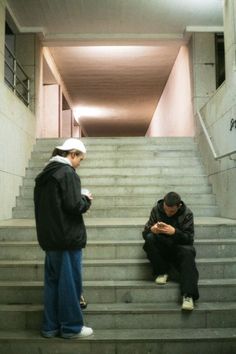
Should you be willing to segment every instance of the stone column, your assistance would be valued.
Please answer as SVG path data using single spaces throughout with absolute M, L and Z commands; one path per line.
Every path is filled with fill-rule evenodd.
M 64 110 L 62 111 L 61 124 L 61 134 L 60 136 L 64 138 L 68 138 L 72 136 L 72 112 L 69 108 L 68 110 Z
M 55 138 L 59 137 L 60 129 L 59 125 L 60 109 L 60 90 L 59 85 L 55 84 L 53 85 L 44 85 L 43 88 L 43 113 L 42 117 L 40 133 L 40 137 L 49 138 L 55 137 Z
M 215 44 L 214 33 L 206 33 L 200 32 L 192 34 L 192 47 L 193 69 L 193 93 L 194 113 L 202 107 L 209 99 L 215 91 L 216 87 L 215 68 Z

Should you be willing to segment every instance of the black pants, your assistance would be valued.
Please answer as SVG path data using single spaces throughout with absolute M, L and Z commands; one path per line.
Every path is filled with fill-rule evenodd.
M 172 265 L 175 267 L 179 273 L 180 289 L 182 295 L 186 295 L 191 296 L 196 301 L 199 297 L 198 286 L 198 282 L 199 274 L 196 265 L 195 260 L 196 252 L 194 246 L 182 245 L 176 245 L 171 241 L 171 236 L 157 235 L 152 234 L 154 233 L 149 233 L 146 238 L 145 243 L 143 247 L 145 251 L 153 269 L 153 273 L 155 277 L 164 274 L 168 274 Z

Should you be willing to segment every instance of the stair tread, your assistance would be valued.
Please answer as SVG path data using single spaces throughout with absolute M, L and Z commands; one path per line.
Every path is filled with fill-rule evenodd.
M 155 283 L 149 280 L 84 280 L 83 283 L 84 287 L 116 287 L 131 288 L 129 287 L 136 288 L 140 287 L 147 288 L 157 288 L 157 286 Z M 43 287 L 43 281 L 16 281 L 0 280 L 0 287 L 21 287 L 25 288 L 30 287 Z M 198 284 L 201 286 L 219 286 L 217 285 L 225 286 L 236 285 L 236 278 L 217 278 L 215 279 L 200 279 Z M 177 287 L 180 285 L 174 282 L 170 281 L 163 287 L 163 286 L 158 287 L 160 289 L 166 289 L 166 287 Z
M 236 340 L 236 335 L 235 328 L 205 328 L 185 329 L 181 328 L 181 329 L 141 329 L 111 329 L 95 330 L 93 335 L 82 339 L 84 341 L 104 341 L 108 340 L 114 342 L 120 341 L 120 340 L 129 342 L 136 341 L 141 342 L 145 340 L 159 341 L 163 342 L 166 340 L 179 342 L 183 340 L 187 341 L 198 340 L 208 340 L 213 339 L 220 342 L 223 339 L 227 339 Z M 29 331 L 16 331 L 12 330 L 10 331 L 0 331 L 0 341 L 6 341 L 13 340 L 18 342 L 27 340 L 28 342 L 37 340 L 38 341 L 48 341 L 40 336 L 39 331 L 27 330 Z M 50 343 L 60 341 L 61 343 L 61 339 L 57 338 L 50 339 Z M 77 343 L 77 341 L 72 341 L 69 343 Z
M 130 196 L 139 198 L 143 198 L 147 197 L 148 198 L 152 197 L 155 202 L 156 198 L 156 197 L 153 193 L 153 191 L 145 191 L 145 196 L 143 191 L 138 192 L 130 191 L 125 192 L 127 191 L 120 192 L 116 190 L 112 192 L 112 195 L 106 193 L 106 194 L 102 191 L 96 193 L 95 197 L 100 199 L 103 197 L 107 199 L 110 199 L 118 197 L 123 198 L 129 198 Z M 187 196 L 195 198 L 198 194 L 198 198 L 203 197 L 213 198 L 214 196 L 210 191 L 208 192 L 199 192 L 199 189 L 194 192 L 192 191 L 188 193 L 181 193 L 181 195 L 185 200 Z M 17 197 L 21 199 L 31 200 L 33 201 L 31 195 L 24 195 L 24 196 Z M 128 186 L 125 186 L 126 189 L 128 189 Z M 91 186 L 89 186 L 90 188 L 91 190 Z M 190 203 L 193 204 L 193 203 L 194 202 Z
M 87 246 L 91 245 L 95 246 L 98 245 L 98 246 L 102 245 L 106 246 L 107 245 L 115 245 L 113 246 L 120 245 L 142 245 L 144 241 L 143 239 L 138 240 L 134 240 L 130 239 L 132 240 L 92 240 L 87 242 Z M 195 239 L 194 245 L 206 244 L 213 244 L 211 245 L 220 244 L 236 244 L 236 239 L 232 238 L 207 238 L 203 239 Z M 39 246 L 37 241 L 28 241 L 24 240 L 20 241 L 14 241 L 2 240 L 4 241 L 0 241 L 0 243 L 1 247 L 8 246 L 25 246 L 29 245 L 36 246 L 40 247 Z
M 116 187 L 123 187 L 130 188 L 139 187 L 141 188 L 153 186 L 157 188 L 164 187 L 162 186 L 166 187 L 167 186 L 166 182 L 165 184 L 162 185 L 164 186 L 157 185 L 157 181 L 148 181 L 148 185 L 144 185 L 140 183 L 133 184 L 129 183 L 124 184 L 126 185 L 120 184 L 116 185 Z M 202 188 L 202 182 L 197 180 L 196 181 L 196 176 L 193 176 L 192 175 L 193 181 L 187 183 L 183 183 L 182 187 L 189 186 L 193 186 L 197 187 L 201 186 Z M 94 188 L 98 187 L 102 189 L 104 186 L 99 183 L 90 184 L 90 186 L 91 188 L 95 187 Z M 168 185 L 173 187 L 180 186 L 179 182 L 177 183 L 173 183 L 174 181 L 170 182 L 169 181 Z M 31 186 L 24 186 L 24 190 L 29 190 L 33 191 L 34 187 L 33 185 Z M 112 183 L 108 184 L 105 185 L 109 187 L 114 187 L 114 184 Z M 89 178 L 99 179 L 99 176 L 98 178 L 92 176 Z M 206 184 L 208 183 L 204 184 L 208 187 L 210 187 L 210 184 Z M 165 180 L 165 177 L 162 177 L 163 181 Z M 102 179 L 104 179 L 104 177 L 100 177 Z M 184 194 L 188 194 L 186 191 Z M 187 176 L 190 178 L 191 176 Z
M 97 265 L 95 266 L 104 265 L 130 265 L 145 264 L 149 264 L 149 261 L 146 259 L 130 259 L 120 258 L 118 259 L 86 259 L 83 261 L 84 265 Z M 7 260 L 0 260 L 0 266 L 6 266 L 11 267 L 9 266 L 15 267 L 16 265 L 27 266 L 43 265 L 44 264 L 44 260 L 12 260 L 5 259 Z M 235 263 L 236 261 L 236 257 L 226 257 L 222 258 L 218 257 L 216 258 L 199 258 L 195 261 L 198 263 Z
M 110 205 L 109 209 L 117 209 L 115 210 L 122 209 L 127 209 L 131 208 L 136 210 L 137 209 L 150 209 L 151 211 L 152 206 L 154 205 L 155 201 L 154 201 L 153 205 L 144 205 L 145 204 L 139 205 L 128 204 L 122 205 Z M 213 202 L 209 201 L 208 203 L 200 203 L 194 204 L 196 203 L 191 203 L 191 207 L 197 208 L 201 207 L 202 208 L 218 208 L 216 204 Z M 19 205 L 15 207 L 14 208 L 14 209 L 25 210 L 33 210 L 33 202 L 32 205 Z M 105 205 L 101 205 L 97 204 L 99 205 L 93 205 L 89 212 L 95 210 L 107 210 L 107 208 Z M 129 199 L 130 195 L 126 195 L 127 199 Z M 106 195 L 105 197 L 104 195 L 104 200 L 107 199 Z M 27 199 L 32 199 L 30 198 L 24 198 Z M 115 197 L 110 197 L 113 198 Z M 23 197 L 22 200 L 24 199 Z
M 114 313 L 118 312 L 131 313 L 147 313 L 170 312 L 180 312 L 180 303 L 168 302 L 144 303 L 136 303 L 115 303 L 97 304 L 89 303 L 88 309 L 82 310 L 86 313 L 93 312 L 93 313 L 97 312 L 98 313 L 102 312 L 105 313 L 110 312 Z M 194 312 L 205 311 L 215 311 L 236 310 L 236 302 L 197 302 L 195 305 Z M 25 311 L 29 312 L 34 311 L 42 311 L 44 305 L 40 304 L 0 304 L 0 311 L 3 312 Z
M 147 220 L 147 218 L 135 217 L 126 218 L 124 217 L 117 218 L 113 217 L 109 218 L 91 218 L 93 217 L 85 217 L 87 227 L 92 226 L 98 227 L 102 226 L 141 226 L 143 227 Z M 212 225 L 216 226 L 223 225 L 223 226 L 230 225 L 236 226 L 236 219 L 232 219 L 224 218 L 216 216 L 210 217 L 205 217 L 195 217 L 195 225 L 205 226 L 208 225 Z M 0 221 L 0 228 L 9 227 L 14 228 L 35 227 L 35 219 L 9 219 Z

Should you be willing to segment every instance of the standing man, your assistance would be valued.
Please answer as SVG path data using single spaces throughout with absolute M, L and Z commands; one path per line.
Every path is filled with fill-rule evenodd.
M 150 217 L 144 228 L 143 235 L 145 242 L 143 247 L 151 263 L 156 284 L 166 284 L 169 275 L 170 265 L 174 265 L 180 274 L 180 290 L 183 298 L 182 310 L 194 310 L 194 300 L 199 299 L 198 286 L 198 271 L 195 262 L 196 251 L 193 245 L 194 239 L 194 229 L 193 214 L 190 209 L 186 206 L 177 193 L 173 192 L 169 192 L 163 199 L 158 201 L 156 206 L 154 206 L 151 212 Z
M 47 338 L 58 336 L 69 339 L 75 339 L 88 336 L 94 333 L 92 329 L 84 326 L 83 317 L 80 305 L 80 297 L 82 293 L 82 248 L 85 248 L 87 236 L 82 214 L 88 210 L 91 204 L 92 196 L 89 191 L 86 196 L 81 194 L 81 186 L 80 179 L 75 170 L 80 164 L 85 157 L 86 149 L 83 143 L 79 139 L 70 138 L 65 141 L 63 145 L 56 147 L 49 162 L 43 170 L 36 178 L 35 182 L 34 197 L 35 213 L 37 236 L 39 244 L 45 253 L 44 296 L 44 314 L 42 330 L 42 335 Z

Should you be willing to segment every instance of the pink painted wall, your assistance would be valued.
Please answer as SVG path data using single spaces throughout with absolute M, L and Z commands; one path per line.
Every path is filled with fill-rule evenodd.
M 72 135 L 72 111 L 70 110 L 64 110 L 62 111 L 61 128 L 61 137 L 66 138 L 71 137 Z
M 193 112 L 191 88 L 191 75 L 190 66 L 189 51 L 187 46 L 182 46 L 177 57 L 161 97 L 158 104 L 149 127 L 145 136 L 185 136 L 195 136 L 195 126 Z
M 74 123 L 73 128 L 73 137 L 81 138 L 80 137 L 82 136 L 81 131 L 81 129 L 79 125 L 75 125 Z

